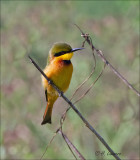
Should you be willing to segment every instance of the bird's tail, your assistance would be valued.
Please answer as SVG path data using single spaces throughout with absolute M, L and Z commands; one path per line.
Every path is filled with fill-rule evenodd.
M 45 110 L 42 123 L 40 124 L 43 125 L 47 123 L 50 123 L 51 125 L 51 118 L 53 105 L 51 105 L 48 103 Z

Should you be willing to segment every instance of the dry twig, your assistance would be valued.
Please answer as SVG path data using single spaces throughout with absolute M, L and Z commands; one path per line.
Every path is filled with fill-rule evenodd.
M 94 52 L 94 50 L 92 50 L 93 57 L 94 61 L 94 66 L 89 76 L 78 86 L 70 99 L 70 101 L 71 101 L 80 88 L 88 81 L 93 74 L 96 68 L 96 58 Z M 82 47 L 84 47 L 85 41 L 84 41 L 82 45 Z
M 100 135 L 91 125 L 82 115 L 78 110 L 72 103 L 63 93 L 63 92 L 59 90 L 57 86 L 54 84 L 52 80 L 50 80 L 40 68 L 30 56 L 29 57 L 31 61 L 34 65 L 40 72 L 48 81 L 49 84 L 58 92 L 59 96 L 61 96 L 72 108 L 78 115 L 86 126 L 91 130 L 89 131 L 92 131 L 96 136 L 108 150 L 115 159 L 116 157 L 116 160 L 121 160 L 118 156 L 110 147 L 106 142 Z
M 91 72 L 87 78 L 77 87 L 72 96 L 70 99 L 70 101 L 71 101 L 79 90 L 90 78 L 93 74 L 96 68 L 96 58 L 94 52 L 94 50 L 92 50 L 93 57 L 94 61 L 94 66 Z M 70 107 L 66 109 L 62 115 L 60 119 L 61 127 L 63 125 L 67 112 L 69 111 L 71 107 Z M 94 85 L 92 85 L 88 88 L 91 88 L 89 89 L 77 100 L 72 104 L 74 104 L 78 102 L 80 100 L 87 94 L 92 87 Z M 84 46 L 86 41 L 84 41 L 82 45 L 83 48 Z M 99 77 L 97 79 L 101 76 L 99 74 Z M 96 83 L 94 82 L 93 82 L 94 84 Z M 97 81 L 96 79 L 95 81 Z
M 58 129 L 54 134 L 47 146 L 45 150 L 40 159 L 41 160 L 43 159 L 43 157 L 45 154 L 47 150 L 51 144 L 58 132 Z
M 86 94 L 90 91 L 93 86 L 101 76 L 102 75 L 105 68 L 105 65 L 107 64 L 105 64 L 103 69 L 99 75 L 95 80 L 86 91 L 87 92 L 83 93 L 84 94 L 80 96 L 73 104 L 75 104 L 81 100 L 81 99 L 85 97 Z M 66 115 L 68 111 L 69 111 L 71 107 L 70 107 L 66 109 L 62 115 L 60 120 L 61 124 L 61 126 L 62 126 L 65 120 Z M 71 100 L 70 98 L 70 102 L 72 99 L 76 92 L 74 92 L 74 95 L 73 93 Z M 76 89 L 77 92 L 78 90 L 81 86 L 81 85 Z M 85 83 L 87 79 L 88 81 L 89 76 L 88 78 L 84 81 Z M 92 71 L 90 75 L 92 75 L 93 71 Z
M 112 71 L 125 83 L 130 89 L 134 91 L 134 93 L 138 95 L 139 97 L 140 95 L 140 94 L 127 80 L 113 67 L 109 62 L 108 60 L 107 62 L 107 60 L 102 53 L 103 52 L 98 49 L 96 49 L 92 42 L 92 40 L 90 36 L 88 35 L 90 34 L 85 34 L 78 25 L 75 24 L 75 26 L 79 29 L 82 34 L 80 35 L 85 39 L 84 44 L 85 42 L 85 41 L 90 45 L 91 49 L 96 51 L 97 54 L 105 64 L 109 66 Z
M 105 64 L 106 65 L 105 63 L 104 68 L 99 75 L 95 80 L 90 86 L 84 94 L 76 100 L 73 104 L 75 104 L 79 101 L 84 97 L 85 97 L 86 94 L 90 91 L 93 86 L 101 76 L 102 75 L 105 68 Z
M 73 149 L 78 156 L 80 158 L 78 159 L 85 160 L 85 158 L 83 156 L 78 150 L 72 143 L 64 133 L 63 132 L 61 127 L 58 132 L 61 134 L 69 148 L 73 155 L 74 155 L 75 159 L 77 159 L 72 150 Z

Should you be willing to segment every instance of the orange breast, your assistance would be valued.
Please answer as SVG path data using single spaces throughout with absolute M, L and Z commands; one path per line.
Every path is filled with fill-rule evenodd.
M 69 61 L 65 61 L 61 60 L 57 61 L 58 60 L 52 60 L 52 61 L 44 70 L 45 74 L 51 79 L 60 90 L 64 92 L 68 89 L 71 79 L 73 70 L 73 66 L 71 62 Z M 51 88 L 50 85 L 49 86 L 47 80 L 43 77 L 42 76 L 42 81 L 45 88 L 47 88 L 47 92 L 51 92 L 55 89 L 52 90 L 52 86 Z

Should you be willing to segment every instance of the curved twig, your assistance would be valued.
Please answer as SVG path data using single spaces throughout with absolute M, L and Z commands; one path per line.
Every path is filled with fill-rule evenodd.
M 82 115 L 79 111 L 68 98 L 64 95 L 62 91 L 59 90 L 57 86 L 53 83 L 53 81 L 48 78 L 45 74 L 36 63 L 30 56 L 28 56 L 31 61 L 34 65 L 46 79 L 51 86 L 58 92 L 59 96 L 61 96 L 72 108 L 78 115 L 86 126 L 91 130 L 89 131 L 92 131 L 96 136 L 108 150 L 111 154 L 115 158 L 118 160 L 121 160 L 118 156 L 110 147 L 107 143 L 100 135 L 91 125 Z
M 78 86 L 70 99 L 71 101 L 75 95 L 78 91 L 90 78 L 93 74 L 96 68 L 96 59 L 95 54 L 93 49 L 92 52 L 92 53 L 94 61 L 94 66 L 89 76 Z M 86 41 L 84 41 L 82 45 L 83 48 L 84 46 Z
M 75 104 L 83 98 L 84 98 L 86 94 L 90 91 L 93 86 L 101 76 L 102 75 L 105 68 L 106 64 L 105 64 L 103 69 L 99 75 L 90 86 L 85 93 L 76 100 L 73 104 Z M 66 109 L 63 113 L 60 119 L 60 123 L 62 127 L 63 124 L 67 113 L 69 111 L 71 107 L 70 107 Z M 70 101 L 72 99 L 71 97 Z M 91 71 L 91 73 L 92 73 L 92 72 Z M 79 87 L 78 86 L 78 88 L 79 88 Z M 74 93 L 75 93 L 75 92 L 74 91 Z M 74 95 L 74 94 L 73 93 L 73 95 Z M 73 97 L 73 96 L 72 95 L 72 97 Z
M 75 157 L 76 160 L 77 160 L 77 157 L 75 155 L 73 151 L 74 150 L 75 152 L 78 155 L 79 159 L 81 159 L 81 160 L 85 160 L 85 158 L 83 156 L 78 150 L 72 143 L 68 138 L 63 132 L 61 127 L 59 131 L 59 134 L 61 134 L 63 138 L 64 139 L 68 147 L 68 146 L 74 157 Z M 74 149 L 72 150 L 72 149 Z
M 76 100 L 73 104 L 75 104 L 79 101 L 90 91 L 93 86 L 101 76 L 102 75 L 105 68 L 106 64 L 105 64 L 103 69 L 99 75 L 95 80 L 90 86 L 84 94 Z
M 140 96 L 140 94 L 127 80 L 114 68 L 104 56 L 100 50 L 98 49 L 96 49 L 91 40 L 91 36 L 90 38 L 89 34 L 85 34 L 77 24 L 74 25 L 79 29 L 82 34 L 81 35 L 90 46 L 92 50 L 95 50 L 97 54 L 101 59 L 103 62 L 107 64 L 114 73 L 115 74 L 127 85 L 130 89 L 134 91 L 134 93 L 138 96 Z

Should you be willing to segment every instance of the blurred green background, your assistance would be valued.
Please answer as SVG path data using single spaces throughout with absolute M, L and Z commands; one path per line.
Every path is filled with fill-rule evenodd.
M 1 158 L 14 159 L 39 159 L 42 155 L 53 134 L 59 125 L 59 121 L 62 114 L 68 106 L 61 97 L 58 99 L 54 106 L 52 121 L 52 125 L 47 125 L 41 126 L 42 117 L 46 106 L 44 91 L 41 82 L 40 74 L 34 66 L 32 65 L 27 57 L 27 51 L 39 65 L 43 69 L 45 66 L 48 52 L 54 42 L 63 41 L 69 43 L 73 47 L 81 47 L 83 40 L 78 29 L 72 24 L 76 23 L 87 33 L 91 35 L 94 44 L 98 49 L 102 50 L 105 56 L 126 79 L 138 89 L 139 41 L 139 1 L 1 1 L 1 141 Z M 139 121 L 138 108 L 138 97 L 130 90 L 123 83 L 107 66 L 102 76 L 97 82 L 89 93 L 76 105 L 78 109 L 83 115 L 102 136 L 116 153 L 121 153 L 120 159 L 138 159 L 139 143 L 138 125 Z M 64 126 L 64 132 L 84 156 L 87 159 L 113 159 L 112 155 L 107 155 L 108 152 L 98 139 L 87 129 L 75 112 L 71 109 L 68 114 Z M 94 65 L 91 51 L 88 45 L 85 45 L 85 50 L 76 53 L 72 59 L 74 71 L 70 87 L 66 94 L 70 98 L 75 89 L 90 73 Z M 43 158 L 52 159 L 74 159 L 74 158 L 61 136 L 57 135 L 55 139 L 47 151 Z M 96 78 L 99 74 L 103 67 L 103 63 L 97 55 L 97 64 L 95 72 L 91 79 L 86 84 L 78 93 L 74 99 L 76 100 L 88 87 Z M 104 157 L 100 154 L 104 152 Z M 97 156 L 95 153 L 99 153 Z

